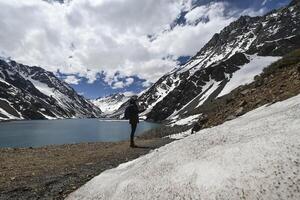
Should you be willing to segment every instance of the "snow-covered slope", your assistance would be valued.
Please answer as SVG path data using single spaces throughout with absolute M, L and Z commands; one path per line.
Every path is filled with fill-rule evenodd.
M 96 99 L 97 100 L 92 100 L 92 104 L 93 103 L 98 107 L 100 108 L 104 115 L 112 114 L 114 112 L 119 109 L 122 105 L 123 104 L 129 100 L 131 96 L 119 93 L 115 94 L 113 94 L 105 97 Z
M 193 57 L 184 65 L 180 69 L 177 68 L 162 77 L 151 87 L 139 97 L 139 101 L 145 112 L 141 114 L 148 117 L 148 119 L 156 121 L 179 118 L 186 112 L 195 109 L 200 105 L 213 100 L 235 88 L 252 80 L 254 76 L 260 73 L 262 69 L 286 54 L 287 53 L 300 47 L 300 8 L 299 1 L 295 1 L 287 7 L 273 11 L 261 17 L 255 17 L 243 16 L 223 29 L 220 33 L 214 35 L 210 41 Z
M 67 84 L 58 79 L 54 74 L 39 67 L 31 67 L 17 63 L 8 59 L 0 59 L 0 120 L 21 119 L 45 119 L 64 118 L 87 117 L 99 117 L 101 114 L 101 110 L 83 97 L 79 95 Z
M 300 162 L 299 158 L 300 150 L 300 95 L 269 106 L 264 106 L 250 112 L 236 119 L 215 127 L 203 130 L 191 136 L 164 146 L 147 155 L 133 161 L 123 164 L 116 168 L 104 172 L 70 195 L 67 199 L 121 199 L 152 199 L 233 199 L 292 199 L 296 200 L 300 199 L 299 181 L 300 177 Z

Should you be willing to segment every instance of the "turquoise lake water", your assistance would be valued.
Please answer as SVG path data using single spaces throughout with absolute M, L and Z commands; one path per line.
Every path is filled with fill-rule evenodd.
M 111 142 L 127 140 L 129 139 L 130 131 L 130 126 L 128 121 L 114 121 L 94 119 L 67 119 L 65 120 L 43 120 L 21 121 L 4 122 L 0 124 L 0 147 L 37 147 L 55 144 L 57 145 L 62 144 L 68 144 L 84 142 L 97 142 L 101 141 L 106 142 Z M 146 131 L 160 126 L 156 124 L 143 121 L 139 123 L 135 136 L 140 135 Z

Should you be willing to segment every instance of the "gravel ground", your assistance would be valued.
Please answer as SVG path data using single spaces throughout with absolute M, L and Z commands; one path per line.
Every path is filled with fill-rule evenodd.
M 168 139 L 155 138 L 157 139 L 137 140 L 138 148 L 129 148 L 129 142 L 101 143 L 88 143 L 72 144 L 56 146 L 49 146 L 37 148 L 4 148 L 0 149 L 0 199 L 28 199 L 32 200 L 37 199 L 62 199 L 95 176 L 107 169 L 113 168 L 124 162 L 137 158 L 142 155 L 146 154 L 153 149 L 160 147 L 172 141 Z

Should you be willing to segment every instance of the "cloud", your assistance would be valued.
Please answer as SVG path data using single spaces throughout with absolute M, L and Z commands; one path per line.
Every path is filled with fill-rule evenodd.
M 204 5 L 196 8 L 189 12 L 185 17 L 185 18 L 190 25 L 182 26 L 177 26 L 170 31 L 161 33 L 158 37 L 153 43 L 151 47 L 155 51 L 160 52 L 168 52 L 168 54 L 175 55 L 176 57 L 185 56 L 191 56 L 198 52 L 203 45 L 217 32 L 218 32 L 236 18 L 225 16 L 225 9 L 227 5 L 226 3 L 211 3 L 213 4 Z M 200 18 L 205 19 L 204 23 L 197 23 L 197 25 L 192 25 Z
M 72 75 L 68 75 L 70 76 L 67 76 L 64 80 L 66 83 L 75 85 L 80 84 L 78 83 L 82 80 L 81 79 L 76 77 L 77 76 Z
M 128 77 L 130 78 L 121 79 L 123 78 L 119 76 L 115 76 L 114 81 L 113 79 L 112 85 L 111 83 L 113 89 L 118 89 L 122 88 L 127 87 L 133 84 L 134 80 L 134 78 Z
M 144 81 L 143 83 L 142 81 L 142 86 L 145 88 L 149 87 L 150 85 L 151 87 L 151 82 L 149 81 Z
M 129 96 L 137 95 L 137 93 L 131 91 L 127 91 L 123 93 L 126 97 L 131 97 Z
M 124 82 L 123 81 L 119 81 L 114 83 L 113 82 L 112 88 L 114 89 L 118 89 L 126 87 L 125 86 Z
M 134 81 L 134 79 L 132 78 L 128 78 L 125 80 L 126 86 L 130 86 Z
M 77 0 L 67 1 L 63 4 L 57 3 L 50 3 L 39 0 L 15 0 L 11 1 L 0 0 L 0 51 L 25 64 L 42 66 L 46 69 L 54 72 L 58 70 L 65 74 L 73 74 L 87 78 L 89 83 L 93 83 L 101 73 L 105 76 L 104 80 L 114 88 L 121 88 L 132 84 L 132 79 L 120 80 L 121 77 L 125 78 L 135 76 L 146 80 L 145 85 L 155 81 L 161 76 L 178 65 L 177 58 L 181 56 L 192 56 L 217 32 L 236 18 L 237 14 L 229 16 L 225 12 L 227 4 L 222 2 L 204 5 L 192 10 L 192 0 Z M 185 17 L 189 23 L 184 26 L 176 26 L 171 29 L 171 25 L 183 11 L 191 11 Z M 66 80 L 72 83 L 78 83 L 75 76 L 68 76 Z M 210 20 L 204 22 L 196 23 L 197 19 L 202 17 Z M 149 35 L 154 35 L 156 40 L 149 40 Z M 251 13 L 251 8 L 246 12 Z

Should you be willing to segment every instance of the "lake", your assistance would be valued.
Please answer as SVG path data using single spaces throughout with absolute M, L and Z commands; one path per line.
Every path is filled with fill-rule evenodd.
M 128 140 L 130 135 L 130 124 L 126 121 L 116 121 L 93 119 L 65 119 L 63 120 L 43 120 L 21 121 L 4 122 L 0 124 L 0 147 L 37 147 L 54 144 L 58 145 L 61 144 L 68 144 L 84 142 L 111 142 Z M 140 135 L 145 131 L 161 126 L 158 124 L 141 121 L 139 124 L 135 136 Z

